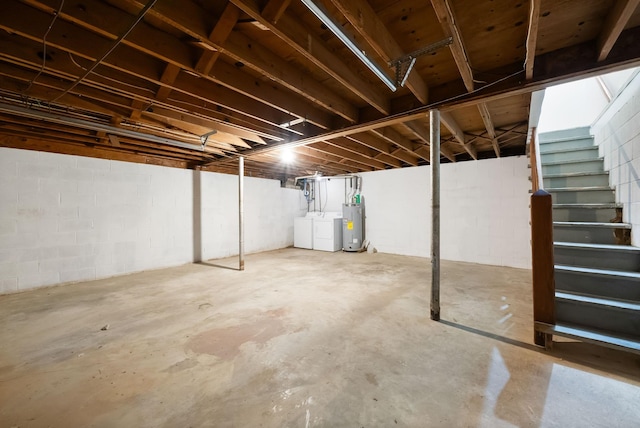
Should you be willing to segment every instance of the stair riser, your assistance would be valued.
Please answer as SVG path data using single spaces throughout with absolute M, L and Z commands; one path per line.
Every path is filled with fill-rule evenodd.
M 575 161 L 584 160 L 597 160 L 599 156 L 598 149 L 594 147 L 595 148 L 578 149 L 570 151 L 553 153 L 541 154 L 541 160 L 542 164 L 549 162 L 553 162 L 575 160 Z
M 616 212 L 614 208 L 589 209 L 585 208 L 553 208 L 553 221 L 566 221 L 589 222 L 608 222 L 616 216 Z M 560 241 L 558 238 L 556 241 Z
M 638 311 L 626 310 L 581 302 L 568 301 L 560 299 L 556 299 L 556 320 L 560 322 L 614 332 L 619 334 L 635 336 L 640 336 L 640 314 Z
M 617 251 L 605 249 L 592 249 L 569 247 L 554 247 L 554 263 L 559 265 L 578 266 L 599 269 L 604 269 L 633 272 L 640 272 L 640 253 L 636 252 L 631 252 Z M 555 275 L 565 275 L 565 272 L 559 272 Z M 640 283 L 638 283 L 638 288 L 640 293 Z
M 586 227 L 574 227 L 554 226 L 553 235 L 554 233 L 554 241 L 583 243 L 606 244 L 617 244 L 614 234 L 613 229 L 608 228 Z
M 544 178 L 544 186 L 546 189 L 568 187 L 586 187 L 609 186 L 608 174 L 599 174 L 597 175 L 591 175 L 567 177 L 560 177 Z
M 589 273 L 584 273 L 561 271 L 555 271 L 555 278 L 556 290 L 590 295 L 604 298 L 629 300 L 640 303 L 640 282 L 638 279 L 604 275 Z
M 543 175 L 554 174 L 569 173 L 592 172 L 604 172 L 603 167 L 603 162 L 600 160 L 595 160 L 591 161 L 584 161 L 561 164 L 553 165 L 542 165 L 542 171 Z
M 603 203 L 615 203 L 615 196 L 613 190 L 585 190 L 579 191 L 555 192 L 551 189 L 547 189 L 552 196 L 552 204 L 580 204 Z
M 586 149 L 594 147 L 594 143 L 593 138 L 579 138 L 575 139 L 563 141 L 545 142 L 540 141 L 540 153 L 543 154 L 554 151 L 562 150 L 579 149 Z

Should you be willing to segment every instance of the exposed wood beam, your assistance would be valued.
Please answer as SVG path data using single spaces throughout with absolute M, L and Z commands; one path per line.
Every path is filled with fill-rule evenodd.
M 180 114 L 154 105 L 152 111 L 141 111 L 145 104 L 142 100 L 136 98 L 131 106 L 136 109 L 131 112 L 130 103 L 126 98 L 108 93 L 103 93 L 92 87 L 87 87 L 83 84 L 75 87 L 71 93 L 82 97 L 82 99 L 74 97 L 65 97 L 64 102 L 69 105 L 93 111 L 103 112 L 102 108 L 96 108 L 95 104 L 88 104 L 88 100 L 102 101 L 120 107 L 124 107 L 133 115 L 133 119 L 139 121 L 146 115 L 156 119 L 157 124 L 160 118 L 159 112 L 163 112 L 166 117 L 164 121 L 173 119 L 199 126 L 203 126 L 209 129 L 216 129 L 229 134 L 237 135 L 234 145 L 249 147 L 240 137 L 263 144 L 266 142 L 257 135 L 226 124 L 210 120 L 199 119 L 192 115 Z M 41 86 L 61 90 L 66 87 L 62 76 L 55 78 L 49 77 L 47 73 L 43 73 L 32 88 L 31 96 L 38 96 L 44 99 L 50 99 L 54 94 L 35 89 Z M 23 79 L 26 83 L 32 76 L 30 71 L 0 62 L 0 75 L 10 75 L 14 79 Z M 112 116 L 112 120 L 117 119 Z
M 425 144 L 430 146 L 431 145 L 429 129 L 419 121 L 410 121 L 403 124 L 406 128 L 419 138 Z M 440 140 L 440 154 L 452 162 L 456 162 L 455 154 L 451 150 L 446 147 L 442 146 L 442 142 Z M 419 154 L 429 162 L 431 161 L 430 156 L 430 150 L 425 145 L 415 150 Z
M 617 0 L 607 17 L 602 30 L 598 38 L 598 61 L 604 61 L 607 57 L 627 23 L 640 3 L 640 0 Z
M 373 9 L 366 0 L 332 0 L 332 2 L 358 32 L 386 62 L 402 57 L 405 53 Z M 422 78 L 415 71 L 409 75 L 406 85 L 422 104 L 428 103 L 428 87 Z
M 539 55 L 536 59 L 534 78 L 530 81 L 523 79 L 524 71 L 506 77 L 499 82 L 468 94 L 461 94 L 456 85 L 439 88 L 437 97 L 429 105 L 397 113 L 393 115 L 361 123 L 351 126 L 300 139 L 293 143 L 280 143 L 264 149 L 268 151 L 284 145 L 299 146 L 334 138 L 349 136 L 413 120 L 423 119 L 430 109 L 438 108 L 442 111 L 478 106 L 480 102 L 489 102 L 516 95 L 521 95 L 540 90 L 557 83 L 564 83 L 613 71 L 640 66 L 640 27 L 623 31 L 618 41 L 605 61 L 597 62 L 596 46 L 593 40 Z M 519 61 L 506 68 L 517 70 L 522 69 L 522 63 Z M 504 75 L 504 69 L 487 71 L 487 74 Z M 430 94 L 437 92 L 430 89 Z
M 172 63 L 168 63 L 160 79 L 160 82 L 168 86 L 161 86 L 156 94 L 156 99 L 161 101 L 165 101 L 168 97 L 171 91 L 171 86 L 175 81 L 181 68 Z
M 478 103 L 478 109 L 487 130 L 488 134 L 491 139 L 492 144 L 495 153 L 498 158 L 500 157 L 500 150 L 498 142 L 496 136 L 496 134 L 492 119 L 486 103 Z
M 359 113 L 358 109 L 336 94 L 329 90 L 326 86 L 310 77 L 307 73 L 273 53 L 258 43 L 239 33 L 232 33 L 225 44 L 225 52 L 248 67 L 252 68 L 256 71 L 262 73 L 274 81 L 330 111 L 343 117 L 351 123 L 357 122 Z M 304 118 L 304 113 L 297 115 Z
M 180 168 L 189 168 L 189 161 L 164 158 L 160 156 L 156 156 L 122 151 L 110 146 L 100 147 L 90 147 L 82 145 L 67 143 L 56 143 L 36 138 L 28 138 L 16 136 L 4 136 L 0 141 L 0 146 L 48 152 L 68 154 L 98 158 L 131 162 L 157 165 Z
M 278 21 L 284 13 L 287 8 L 291 2 L 291 0 L 270 0 L 265 6 L 260 14 L 264 17 L 264 19 L 273 24 L 277 24 Z
M 339 173 L 358 171 L 362 171 L 363 167 L 362 166 L 344 159 L 339 156 L 328 155 L 328 154 L 316 151 L 308 147 L 300 147 L 295 149 L 294 153 L 295 157 L 295 166 L 298 167 L 310 168 L 324 172 Z M 274 157 L 276 155 L 274 151 Z
M 392 155 L 392 145 L 368 132 L 363 132 L 350 135 L 348 139 L 352 140 L 362 145 L 381 152 L 373 157 L 393 167 L 398 168 L 402 166 L 402 162 L 408 163 L 415 160 L 409 153 L 401 152 L 401 156 L 396 156 Z
M 218 122 L 207 119 L 188 113 L 183 113 L 159 107 L 154 107 L 153 112 L 145 112 L 142 114 L 152 117 L 164 117 L 196 124 L 205 128 L 213 129 L 261 144 L 266 144 L 265 140 L 258 135 L 249 131 L 244 130 Z
M 344 117 L 352 123 L 357 121 L 358 113 L 357 109 L 343 98 L 329 90 L 319 82 L 311 78 L 307 74 L 253 40 L 249 39 L 238 32 L 232 32 L 223 45 L 218 45 L 209 39 L 209 35 L 202 17 L 208 16 L 207 12 L 193 2 L 158 2 L 148 13 L 148 14 L 198 40 L 203 45 L 212 50 L 221 52 L 264 75 L 325 108 Z M 129 4 L 139 8 L 144 7 L 144 2 L 137 0 L 124 0 Z M 260 16 L 255 3 L 252 9 L 260 21 L 267 22 Z M 320 45 L 314 45 L 314 53 L 321 50 Z M 293 23 L 305 30 L 294 18 Z M 304 46 L 308 45 L 305 37 Z M 333 58 L 339 61 L 332 53 Z M 298 116 L 304 118 L 305 114 Z
M 272 54 L 268 55 L 256 45 L 256 51 L 242 50 L 238 52 L 225 52 L 244 64 L 251 66 L 297 93 L 299 96 L 275 90 L 268 85 L 261 85 L 251 76 L 237 68 L 231 73 L 226 72 L 229 67 L 225 64 L 224 72 L 220 73 L 216 70 L 211 74 L 203 74 L 207 79 L 282 111 L 296 115 L 326 129 L 331 126 L 331 119 L 324 109 L 349 117 L 353 123 L 358 114 L 357 109 L 338 96 L 291 67 L 289 63 Z M 65 8 L 61 14 L 62 18 L 94 33 L 78 34 L 71 46 L 81 45 L 84 40 L 87 48 L 94 52 L 91 46 L 100 46 L 104 41 L 97 35 L 111 39 L 116 38 L 115 30 L 122 21 L 128 19 L 128 13 L 95 0 L 86 0 L 82 5 L 94 13 L 89 14 L 83 13 L 81 8 Z M 141 21 L 122 44 L 189 71 L 197 72 L 188 49 L 182 41 Z M 226 12 L 212 32 L 201 35 L 193 34 L 193 37 L 204 39 L 211 50 L 203 52 L 202 57 L 222 51 L 222 43 L 229 35 L 233 12 Z M 26 0 L 33 6 L 48 13 L 52 13 L 58 5 L 57 0 Z M 53 41 L 57 33 L 64 34 L 75 31 L 67 23 L 59 22 L 55 25 L 67 29 L 64 33 L 53 28 L 48 40 Z M 189 12 L 183 19 L 193 19 L 192 14 L 199 13 L 198 20 L 207 15 L 200 9 L 192 10 L 188 3 L 181 3 Z M 237 44 L 242 45 L 251 44 L 246 37 L 239 36 L 235 39 Z M 310 107 L 307 99 L 323 107 Z M 128 55 L 134 58 L 140 55 L 130 50 Z M 238 11 L 235 6 L 231 5 L 225 10 Z M 209 82 L 200 82 L 204 89 L 208 86 Z M 230 83 L 224 80 L 230 76 L 234 77 Z M 156 13 L 154 8 L 149 12 L 150 16 Z M 118 48 L 118 52 L 126 52 L 126 49 Z M 30 11 L 22 6 L 24 14 Z M 291 83 L 286 80 L 287 76 L 291 76 Z M 34 18 L 39 20 L 39 15 L 35 14 Z M 46 16 L 43 21 L 51 18 Z
M 325 142 L 321 142 L 309 146 L 310 148 L 330 154 L 340 156 L 345 159 L 364 165 L 366 167 L 370 167 L 376 169 L 385 169 L 386 165 L 380 161 L 367 157 L 363 155 L 359 155 L 351 153 L 347 150 L 337 147 L 330 145 Z
M 370 85 L 350 67 L 328 48 L 323 41 L 312 33 L 295 17 L 291 17 L 285 12 L 280 19 L 277 26 L 266 20 L 261 14 L 255 2 L 248 0 L 230 0 L 237 6 L 254 19 L 258 20 L 262 24 L 314 64 L 340 83 L 347 89 L 357 95 L 384 114 L 390 114 L 390 101 L 388 96 L 378 89 Z
M 474 87 L 474 78 L 465 46 L 451 6 L 448 0 L 431 0 L 432 5 L 436 13 L 438 19 L 447 37 L 452 37 L 453 41 L 449 46 L 467 91 L 473 91 Z
M 477 160 L 477 151 L 470 141 L 468 144 L 465 140 L 465 135 L 459 125 L 455 120 L 451 114 L 447 112 L 440 112 L 440 121 L 451 133 L 458 142 L 467 152 L 474 160 Z
M 243 115 L 248 115 L 260 121 L 265 121 L 271 115 L 271 124 L 276 126 L 286 117 L 284 111 L 274 114 L 273 109 L 258 105 L 251 98 L 226 88 L 184 73 L 181 73 L 171 87 L 173 91 L 179 91 L 224 107 Z M 64 53 L 68 52 L 79 58 L 84 58 L 91 61 L 95 60 L 100 49 L 108 47 L 110 42 L 102 37 L 79 29 L 63 21 L 57 21 L 47 37 L 48 44 Z M 125 45 L 120 45 L 102 64 L 113 69 L 143 79 L 156 85 L 161 85 L 157 70 L 167 64 L 157 59 L 139 53 Z M 52 18 L 27 6 L 9 2 L 2 6 L 10 5 L 13 12 L 9 14 L 0 14 L 0 27 L 10 32 L 14 32 L 38 43 L 42 43 L 38 28 L 46 27 Z M 2 40 L 3 48 L 0 52 L 13 51 L 18 55 L 23 56 L 27 53 L 18 51 L 15 38 L 6 41 Z M 58 61 L 64 60 L 65 55 L 59 55 L 56 62 L 52 62 L 47 66 L 54 67 L 59 66 Z M 102 66 L 95 70 L 98 74 L 103 75 Z M 78 37 L 67 37 L 66 34 L 76 34 Z M 16 16 L 27 15 L 24 19 L 15 17 L 14 12 Z M 79 72 L 76 66 L 74 73 Z M 108 85 L 114 85 L 112 80 Z M 136 88 L 129 88 L 130 92 Z
M 108 134 L 108 138 L 111 145 L 115 147 L 120 147 L 120 141 L 118 137 L 118 136 L 112 134 Z
M 450 48 L 466 89 L 470 92 L 474 90 L 474 78 L 467 52 L 451 6 L 448 0 L 431 0 L 432 4 L 444 31 L 446 35 L 451 36 L 453 40 Z M 478 107 L 486 128 L 490 135 L 495 139 L 495 135 L 494 126 L 485 103 L 481 103 Z M 498 157 L 500 157 L 499 150 L 497 146 L 497 142 L 494 142 L 494 149 Z
M 320 171 L 320 168 L 327 168 L 334 171 L 339 170 L 342 172 L 348 172 L 373 170 L 373 168 L 361 165 L 339 156 L 316 150 L 311 147 L 305 146 L 307 147 L 300 147 L 295 149 L 295 153 L 306 157 L 307 165 L 315 170 Z
M 138 99 L 133 99 L 131 103 L 131 106 L 132 110 L 130 115 L 129 118 L 135 121 L 139 121 L 141 117 L 141 110 L 142 110 L 144 106 L 144 102 L 142 100 Z
M 530 0 L 529 18 L 526 43 L 525 64 L 525 71 L 526 79 L 529 80 L 533 77 L 534 64 L 536 52 L 540 12 L 540 8 L 541 0 Z
M 375 156 L 380 153 L 375 150 L 357 143 L 352 140 L 343 137 L 340 138 L 326 141 L 330 145 L 344 149 L 348 151 L 356 154 L 365 156 L 371 159 L 375 159 Z
M 378 136 L 408 152 L 410 154 L 423 159 L 425 157 L 421 155 L 414 151 L 414 149 L 412 141 L 400 134 L 400 133 L 389 127 L 371 130 L 371 133 Z M 418 160 L 414 160 L 411 164 L 415 166 L 419 165 L 418 164 Z
M 223 45 L 236 24 L 240 14 L 240 10 L 232 4 L 230 2 L 226 7 L 214 28 L 209 35 L 209 40 L 216 45 Z M 201 55 L 195 67 L 195 71 L 208 76 L 220 54 L 219 51 L 204 50 Z

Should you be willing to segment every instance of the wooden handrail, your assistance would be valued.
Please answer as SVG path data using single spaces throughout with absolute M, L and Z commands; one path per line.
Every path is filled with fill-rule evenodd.
M 539 190 L 544 188 L 543 181 L 541 166 L 541 160 L 540 156 L 539 143 L 537 137 L 537 131 L 535 127 L 531 128 L 530 145 L 531 178 L 532 184 L 532 189 L 534 193 Z
M 531 209 L 531 231 L 532 265 L 533 305 L 534 325 L 534 343 L 549 349 L 552 343 L 552 335 L 548 333 L 537 330 L 535 326 L 539 323 L 550 325 L 555 325 L 555 285 L 554 274 L 553 241 L 552 196 L 544 190 L 541 166 L 539 144 L 536 137 L 536 128 L 531 128 L 530 151 L 532 184 Z

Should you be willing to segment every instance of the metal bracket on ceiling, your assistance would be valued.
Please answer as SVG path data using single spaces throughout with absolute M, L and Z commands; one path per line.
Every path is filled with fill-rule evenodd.
M 201 135 L 200 138 L 201 145 L 203 149 L 204 149 L 209 137 L 217 133 L 217 130 L 213 130 L 209 132 Z
M 394 60 L 388 62 L 389 67 L 395 67 L 396 81 L 396 86 L 400 88 L 404 86 L 412 69 L 413 68 L 418 57 L 434 52 L 443 47 L 450 45 L 453 41 L 452 36 L 412 52 Z

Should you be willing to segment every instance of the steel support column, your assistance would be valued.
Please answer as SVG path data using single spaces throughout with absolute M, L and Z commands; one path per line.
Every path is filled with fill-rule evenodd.
M 430 122 L 430 156 L 431 178 L 432 219 L 431 226 L 431 265 L 432 273 L 431 296 L 430 311 L 431 319 L 436 321 L 440 320 L 440 112 L 436 109 L 429 110 Z
M 242 271 L 244 270 L 244 199 L 244 157 L 240 156 L 239 159 L 239 270 Z

